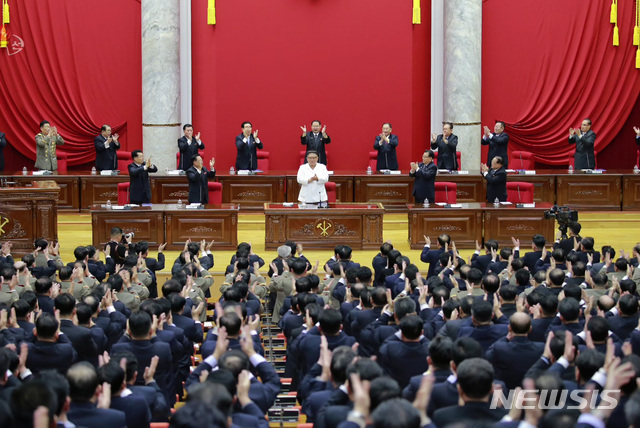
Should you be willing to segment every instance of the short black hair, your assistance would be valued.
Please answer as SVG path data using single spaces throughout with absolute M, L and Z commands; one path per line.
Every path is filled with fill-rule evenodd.
M 33 427 L 33 415 L 38 407 L 43 406 L 48 408 L 49 426 L 55 415 L 58 405 L 56 395 L 46 383 L 38 379 L 25 382 L 16 388 L 11 395 L 10 404 L 16 427 Z
M 484 354 L 482 347 L 478 341 L 470 337 L 462 337 L 457 339 L 454 343 L 452 351 L 452 359 L 455 365 L 457 366 L 463 361 L 470 358 L 481 358 Z
M 532 242 L 536 248 L 541 249 L 546 245 L 546 240 L 544 236 L 540 234 L 533 235 Z
M 333 335 L 337 334 L 340 330 L 342 323 L 342 316 L 339 311 L 332 309 L 326 309 L 319 314 L 318 320 L 320 324 L 321 329 L 324 334 Z
M 114 394 L 121 389 L 122 385 L 125 381 L 125 372 L 120 366 L 118 361 L 112 360 L 110 362 L 98 368 L 98 373 L 99 381 L 101 384 L 106 382 L 110 384 L 112 394 Z
M 133 160 L 134 159 L 141 153 L 143 152 L 140 150 L 134 150 L 131 152 L 131 156 Z
M 252 126 L 252 123 L 248 121 L 244 121 L 246 122 L 242 122 L 241 128 L 244 128 L 246 124 L 248 124 Z
M 189 127 L 193 128 L 193 125 L 189 123 L 187 123 L 183 125 L 183 131 L 187 130 L 185 129 Z
M 454 343 L 450 338 L 442 336 L 436 336 L 429 344 L 428 349 L 429 355 L 435 368 L 448 368 L 452 357 Z
M 36 319 L 35 323 L 37 335 L 39 338 L 46 339 L 53 339 L 59 328 L 59 323 L 56 318 L 51 313 L 44 312 Z
M 481 322 L 485 323 L 491 321 L 493 314 L 493 305 L 487 301 L 483 300 L 476 300 L 473 304 L 471 308 L 472 316 L 477 322 Z
M 416 340 L 422 335 L 423 331 L 423 325 L 424 323 L 420 317 L 416 315 L 409 315 L 402 318 L 400 322 L 400 329 L 404 337 L 410 340 Z
M 463 361 L 457 366 L 457 373 L 458 383 L 463 392 L 470 398 L 475 399 L 479 399 L 485 397 L 491 393 L 494 376 L 494 370 L 492 365 L 486 360 L 482 358 L 471 358 Z
M 75 302 L 76 304 L 75 298 L 71 295 L 67 293 L 62 293 L 56 297 L 54 301 L 55 309 L 59 310 L 61 316 L 68 316 L 72 314 L 75 307 Z
M 573 298 L 567 297 L 559 302 L 558 307 L 558 311 L 565 321 L 574 321 L 578 319 L 580 314 L 580 305 L 578 301 Z
M 35 291 L 39 294 L 46 294 L 51 288 L 53 284 L 50 278 L 48 277 L 42 277 L 37 279 L 34 285 Z
M 134 338 L 142 338 L 148 336 L 151 329 L 152 320 L 150 315 L 144 311 L 137 311 L 139 312 L 134 312 L 130 315 L 128 323 L 131 333 Z
M 373 420 L 373 428 L 419 428 L 421 423 L 420 414 L 406 399 L 398 398 L 393 398 L 385 401 L 376 407 L 371 416 Z

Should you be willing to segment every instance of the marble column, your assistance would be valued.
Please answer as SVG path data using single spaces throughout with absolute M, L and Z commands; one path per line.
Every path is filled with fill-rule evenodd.
M 462 167 L 466 170 L 478 170 L 480 165 L 481 115 L 481 83 L 482 49 L 482 0 L 444 0 L 444 120 L 454 124 L 454 134 L 458 136 L 458 149 L 462 154 Z
M 180 2 L 173 0 L 141 0 L 142 29 L 142 94 L 143 150 L 146 157 L 151 156 L 154 163 L 162 173 L 166 168 L 176 169 L 177 140 L 182 135 L 180 119 L 180 36 Z

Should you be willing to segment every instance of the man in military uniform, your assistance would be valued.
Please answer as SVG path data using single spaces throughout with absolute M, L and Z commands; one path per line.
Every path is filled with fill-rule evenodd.
M 42 121 L 40 124 L 40 128 L 41 132 L 35 136 L 37 155 L 35 166 L 36 169 L 53 171 L 57 171 L 58 165 L 56 151 L 56 146 L 64 144 L 64 140 L 58 133 L 56 127 L 51 127 L 49 121 Z

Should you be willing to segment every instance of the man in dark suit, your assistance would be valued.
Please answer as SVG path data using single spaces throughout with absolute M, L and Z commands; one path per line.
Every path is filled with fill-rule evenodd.
M 595 157 L 594 148 L 596 137 L 596 133 L 591 129 L 592 123 L 588 118 L 583 120 L 580 129 L 570 128 L 569 131 L 569 144 L 575 144 L 576 146 L 574 157 L 574 165 L 575 169 L 595 169 Z
M 67 374 L 71 401 L 70 409 L 67 415 L 69 421 L 78 426 L 104 428 L 127 427 L 125 413 L 118 410 L 97 408 L 98 399 L 102 392 L 97 373 L 95 368 L 86 362 L 81 362 L 70 368 Z
M 535 234 L 532 239 L 532 251 L 525 254 L 522 258 L 524 265 L 528 268 L 530 272 L 535 273 L 535 268 L 536 262 L 542 255 L 542 251 L 546 244 L 546 240 L 543 235 L 539 234 Z M 549 256 L 547 253 L 547 257 L 544 261 L 545 263 L 549 263 Z
M 378 151 L 376 170 L 388 169 L 391 170 L 398 170 L 398 164 L 396 150 L 398 143 L 398 139 L 397 135 L 391 135 L 392 127 L 390 123 L 384 123 L 382 127 L 382 131 L 380 135 L 376 137 L 374 144 L 374 149 Z
M 252 126 L 251 122 L 243 122 L 241 126 L 242 130 L 242 133 L 236 137 L 235 143 L 237 148 L 236 170 L 257 170 L 257 149 L 263 149 L 263 144 L 258 137 L 258 130 L 252 133 Z
M 495 240 L 490 239 L 484 243 L 485 251 L 485 255 L 479 255 L 482 248 L 476 240 L 476 250 L 472 256 L 471 260 L 471 264 L 472 268 L 479 269 L 483 276 L 486 272 L 488 267 L 492 261 L 492 252 L 494 249 L 497 253 L 499 247 L 499 243 Z
M 483 164 L 481 166 L 482 175 L 487 182 L 487 203 L 493 203 L 496 198 L 501 202 L 505 202 L 507 199 L 507 193 L 506 188 L 507 178 L 505 166 L 502 158 L 496 155 L 491 162 L 491 168 L 487 167 L 487 165 Z
M 455 425 L 457 423 L 474 421 L 473 423 L 485 422 L 492 423 L 500 421 L 507 411 L 501 408 L 491 409 L 489 401 L 492 393 L 494 376 L 494 370 L 489 362 L 481 358 L 470 358 L 461 362 L 457 369 L 457 378 L 460 397 L 464 402 L 463 406 L 456 405 L 437 410 L 433 416 L 433 423 L 437 426 Z
M 130 202 L 133 204 L 151 203 L 151 191 L 149 179 L 149 173 L 154 173 L 158 171 L 157 167 L 151 164 L 151 157 L 145 163 L 143 151 L 138 150 L 134 150 L 131 154 L 133 161 L 128 167 L 130 178 Z
M 438 243 L 441 247 L 437 249 L 431 249 L 431 241 L 428 236 L 424 236 L 425 240 L 425 245 L 423 248 L 420 258 L 421 261 L 425 263 L 429 263 L 429 267 L 428 271 L 427 278 L 433 276 L 436 266 L 439 262 L 441 254 L 445 252 L 445 245 L 448 246 L 451 242 L 450 236 L 446 234 L 441 234 L 438 238 Z
M 178 145 L 180 157 L 178 168 L 180 170 L 187 170 L 190 166 L 193 156 L 197 155 L 199 150 L 204 150 L 205 146 L 200 139 L 200 132 L 195 137 L 195 142 L 193 135 L 194 132 L 192 124 L 186 124 L 183 126 L 184 136 L 178 139 Z
M 443 133 L 439 135 L 432 134 L 431 143 L 431 150 L 438 149 L 438 161 L 437 163 L 438 169 L 457 170 L 458 166 L 456 152 L 458 141 L 457 136 L 452 134 L 453 124 L 447 121 L 443 126 Z
M 36 335 L 37 339 L 35 343 L 29 345 L 29 351 L 26 363 L 27 368 L 36 373 L 45 370 L 53 369 L 64 374 L 76 360 L 77 354 L 71 343 L 62 343 L 58 341 L 59 335 L 59 324 L 53 315 L 46 313 L 42 313 L 36 321 Z
M 563 250 L 564 258 L 571 253 L 575 246 L 576 240 L 579 244 L 582 240 L 581 235 L 580 237 L 581 225 L 578 221 L 570 221 L 567 228 L 567 233 L 568 237 L 563 239 L 557 239 L 553 246 L 554 249 L 559 248 Z
M 325 148 L 325 145 L 331 143 L 331 139 L 326 132 L 326 125 L 321 128 L 321 122 L 318 120 L 313 120 L 311 127 L 311 132 L 307 132 L 306 125 L 301 126 L 302 133 L 301 138 L 301 144 L 306 146 L 306 151 L 304 163 L 306 163 L 306 154 L 311 151 L 316 151 L 319 156 L 318 162 L 327 166 L 327 160 Z
M 508 332 L 508 325 L 500 324 L 493 324 L 492 319 L 494 312 L 502 314 L 498 310 L 494 311 L 490 302 L 482 300 L 476 300 L 473 304 L 471 309 L 473 326 L 462 326 L 458 332 L 458 338 L 465 337 L 470 337 L 478 341 L 482 347 L 484 351 L 488 350 L 491 345 L 499 339 L 506 336 Z
M 438 170 L 437 166 L 433 163 L 434 153 L 432 150 L 426 150 L 423 155 L 423 159 L 422 163 L 411 162 L 410 176 L 414 178 L 413 194 L 416 203 L 423 203 L 425 199 L 431 202 L 435 202 L 435 180 Z
M 56 297 L 55 302 L 55 309 L 60 310 L 60 330 L 71 342 L 78 355 L 78 361 L 86 361 L 97 367 L 98 365 L 98 349 L 93 339 L 91 332 L 88 328 L 77 326 L 72 320 L 76 312 L 75 303 L 75 299 L 71 294 L 63 293 Z
M 118 140 L 119 134 L 115 134 L 111 135 L 111 126 L 104 124 L 101 129 L 101 134 L 95 137 L 94 142 L 96 153 L 96 170 L 100 171 L 105 170 L 118 170 L 117 159 L 117 151 L 120 147 Z
M 7 144 L 5 133 L 1 132 L 0 133 L 0 171 L 4 171 L 4 166 L 5 164 L 3 151 Z
M 198 153 L 191 158 L 192 166 L 185 171 L 189 182 L 189 203 L 196 203 L 205 204 L 209 203 L 208 180 L 215 178 L 216 173 L 214 168 L 215 160 L 213 157 L 209 162 L 210 170 L 203 166 L 203 159 Z
M 531 330 L 531 317 L 527 314 L 523 312 L 514 313 L 510 318 L 509 327 L 510 338 L 502 338 L 495 342 L 486 352 L 486 359 L 491 362 L 496 371 L 495 375 L 497 379 L 503 380 L 509 389 L 513 389 L 521 385 L 523 379 L 525 374 L 528 370 L 541 356 L 544 350 L 544 344 L 539 342 L 533 342 L 527 337 Z
M 139 311 L 131 314 L 128 322 L 127 331 L 130 337 L 130 342 L 123 342 L 112 345 L 112 354 L 119 352 L 128 351 L 132 353 L 136 356 L 141 367 L 147 367 L 151 365 L 151 361 L 154 356 L 159 356 L 155 379 L 165 395 L 166 401 L 172 405 L 175 401 L 175 395 L 171 388 L 175 374 L 175 369 L 170 345 L 162 341 L 158 340 L 153 341 L 150 339 L 152 335 L 152 320 L 148 313 L 144 311 Z M 139 371 L 136 384 L 144 384 L 144 371 Z
M 489 127 L 484 126 L 484 134 L 481 143 L 483 145 L 489 145 L 489 147 L 486 164 L 490 164 L 493 158 L 497 156 L 503 158 L 505 170 L 508 166 L 508 151 L 507 151 L 509 136 L 504 132 L 505 128 L 505 124 L 501 121 L 497 121 L 494 127 L 494 133 L 491 133 Z
M 125 370 L 119 366 L 120 362 L 112 359 L 109 363 L 105 364 L 98 369 L 99 380 L 103 383 L 108 383 L 111 387 L 111 394 L 110 409 L 117 410 L 124 412 L 126 419 L 126 423 L 128 427 L 149 427 L 151 419 L 151 412 L 148 404 L 144 397 L 134 395 L 126 388 L 125 375 Z

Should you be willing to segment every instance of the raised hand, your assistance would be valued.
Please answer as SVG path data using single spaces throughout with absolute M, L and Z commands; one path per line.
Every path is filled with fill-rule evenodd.
M 306 125 L 304 125 L 300 127 L 303 133 L 303 136 L 306 135 L 307 131 Z
M 257 140 L 258 138 L 258 130 L 255 130 L 253 133 L 254 140 Z

